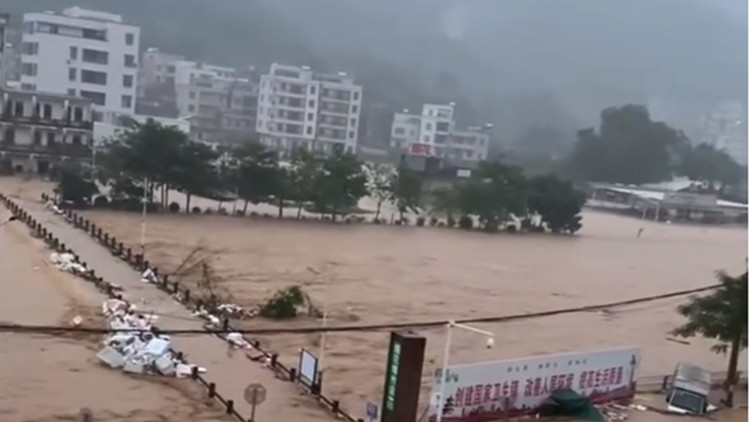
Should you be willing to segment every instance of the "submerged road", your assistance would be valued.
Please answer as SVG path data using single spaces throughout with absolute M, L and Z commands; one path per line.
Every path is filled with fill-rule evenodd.
M 295 384 L 277 379 L 272 371 L 263 367 L 260 363 L 248 360 L 243 353 L 235 353 L 233 357 L 227 356 L 227 343 L 206 333 L 205 335 L 180 335 L 172 338 L 174 349 L 185 353 L 189 362 L 206 368 L 207 372 L 203 375 L 206 381 L 216 383 L 217 391 L 226 399 L 234 400 L 236 409 L 246 418 L 250 417 L 251 407 L 242 397 L 247 384 L 258 383 L 264 385 L 267 391 L 267 398 L 256 410 L 256 419 L 260 421 L 330 421 L 334 418 L 317 404 L 314 398 L 302 396 Z M 11 198 L 71 249 L 106 281 L 123 286 L 123 297 L 145 312 L 152 311 L 159 316 L 158 327 L 162 329 L 201 329 L 204 321 L 194 316 L 180 304 L 154 286 L 141 282 L 138 273 L 82 231 L 69 224 L 60 216 L 55 215 L 38 202 Z

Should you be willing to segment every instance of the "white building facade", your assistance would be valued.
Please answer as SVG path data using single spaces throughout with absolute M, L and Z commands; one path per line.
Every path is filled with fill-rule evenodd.
M 301 148 L 320 153 L 327 154 L 337 149 L 350 153 L 356 152 L 362 101 L 362 87 L 355 84 L 352 78 L 343 73 L 336 75 L 315 74 L 307 67 L 286 66 L 274 63 L 267 75 L 261 76 L 260 82 L 256 129 L 263 144 L 286 154 L 297 148 Z
M 40 173 L 47 173 L 53 166 L 68 162 L 90 162 L 92 158 L 93 105 L 90 100 L 63 94 L 34 92 L 10 89 L 0 89 L 0 166 L 17 171 Z
M 442 158 L 455 162 L 473 162 L 486 160 L 489 150 L 491 125 L 461 129 L 457 128 L 454 117 L 454 105 L 424 104 L 421 114 L 410 114 L 407 109 L 400 113 L 395 113 L 392 125 L 390 145 L 393 150 L 401 153 Z
M 104 121 L 113 121 L 119 115 L 133 115 L 135 110 L 137 87 L 140 28 L 123 23 L 122 16 L 72 7 L 60 14 L 50 13 L 26 13 L 23 18 L 22 56 L 21 63 L 21 85 L 24 90 L 51 92 L 83 97 L 91 100 Z

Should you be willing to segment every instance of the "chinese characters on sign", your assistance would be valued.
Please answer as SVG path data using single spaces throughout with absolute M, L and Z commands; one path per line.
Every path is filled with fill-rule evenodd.
M 390 366 L 388 370 L 388 375 L 386 389 L 386 402 L 385 407 L 392 412 L 394 409 L 396 389 L 398 378 L 398 370 L 400 359 L 401 344 L 395 341 L 392 346 L 390 359 L 389 357 Z
M 595 352 L 545 356 L 520 360 L 492 362 L 449 367 L 449 373 L 456 376 L 449 377 L 445 387 L 446 399 L 452 398 L 452 410 L 443 416 L 443 421 L 459 421 L 470 416 L 474 420 L 486 413 L 488 419 L 502 411 L 502 407 L 508 398 L 512 413 L 519 414 L 525 413 L 537 407 L 554 392 L 560 389 L 571 389 L 596 401 L 609 401 L 631 397 L 634 391 L 633 381 L 635 367 L 639 359 L 640 349 L 631 348 Z M 433 392 L 439 392 L 439 377 L 436 377 Z M 431 408 L 430 417 L 435 417 L 437 409 Z

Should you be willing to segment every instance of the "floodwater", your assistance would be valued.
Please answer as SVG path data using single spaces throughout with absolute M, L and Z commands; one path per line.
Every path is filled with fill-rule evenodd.
M 148 215 L 146 230 L 146 257 L 163 271 L 175 271 L 194 250 L 215 269 L 216 285 L 230 292 L 235 302 L 256 307 L 282 288 L 299 284 L 318 308 L 327 312 L 329 325 L 358 323 L 363 324 L 454 319 L 513 314 L 612 302 L 714 284 L 717 269 L 735 273 L 745 270 L 747 251 L 746 228 L 668 225 L 595 212 L 585 212 L 582 231 L 575 237 L 528 234 L 487 234 L 440 228 L 333 224 L 321 222 L 196 215 Z M 718 371 L 727 369 L 725 358 L 709 351 L 712 342 L 697 338 L 678 343 L 669 339 L 669 331 L 683 321 L 674 308 L 685 299 L 677 298 L 620 308 L 604 313 L 589 312 L 510 323 L 476 325 L 495 334 L 496 347 L 487 350 L 484 339 L 472 333 L 455 332 L 451 356 L 454 364 L 635 345 L 641 347 L 643 358 L 637 373 L 641 376 L 669 374 L 678 362 L 687 361 Z M 366 400 L 378 402 L 382 392 L 388 333 L 331 333 L 325 340 L 323 391 L 356 416 L 363 416 Z M 83 214 L 136 250 L 139 242 L 140 215 L 106 211 L 90 211 Z M 279 335 L 261 337 L 262 342 L 281 354 L 282 362 L 295 367 L 300 347 L 307 347 L 319 354 L 320 337 L 312 335 Z M 420 330 L 428 339 L 423 384 L 425 393 L 430 389 L 432 374 L 439 365 L 444 343 L 443 329 Z M 45 187 L 37 182 L 18 183 L 3 178 L 4 192 L 35 200 Z M 320 325 L 320 320 L 304 317 L 292 322 L 273 322 L 256 319 L 244 323 L 247 328 Z M 193 206 L 217 206 L 213 201 L 194 199 Z M 196 283 L 196 274 L 182 277 L 184 283 Z
M 147 378 L 139 379 L 101 366 L 95 358 L 101 336 L 85 336 L 0 333 L 0 420 L 11 422 L 44 422 L 77 420 L 78 411 L 84 407 L 90 408 L 96 421 L 116 422 L 193 421 L 202 422 L 227 420 L 219 409 L 213 409 L 207 405 L 195 383 L 189 380 Z M 67 325 L 76 316 L 82 316 L 86 326 L 103 326 L 104 322 L 99 315 L 101 295 L 81 281 L 52 267 L 47 260 L 48 253 L 41 243 L 31 238 L 25 227 L 18 224 L 9 224 L 0 228 L 0 265 L 3 275 L 0 279 L 0 321 L 7 323 L 46 325 Z M 0 212 L 0 219 L 5 220 L 10 214 L 3 208 Z

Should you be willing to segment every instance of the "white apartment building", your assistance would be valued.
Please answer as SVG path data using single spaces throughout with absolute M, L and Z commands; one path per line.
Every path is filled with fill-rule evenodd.
M 95 109 L 104 121 L 114 121 L 118 115 L 134 115 L 137 89 L 138 63 L 140 27 L 123 23 L 122 16 L 74 7 L 65 10 L 60 14 L 49 12 L 24 14 L 23 25 L 21 72 L 21 87 L 26 90 L 58 93 L 89 98 L 95 105 Z
M 17 171 L 33 172 L 43 174 L 48 172 L 52 166 L 59 165 L 65 162 L 90 162 L 92 158 L 93 103 L 87 99 L 62 94 L 34 92 L 10 89 L 0 89 L 0 166 Z
M 486 160 L 489 151 L 491 124 L 484 127 L 469 127 L 465 129 L 457 129 L 454 118 L 454 104 L 444 105 L 424 104 L 421 114 L 410 114 L 407 109 L 400 113 L 395 113 L 392 125 L 390 142 L 391 148 L 399 152 L 405 152 L 409 154 L 442 158 L 454 162 L 472 162 Z
M 6 13 L 0 13 L 0 89 L 4 86 L 6 77 L 5 73 L 4 59 L 6 43 L 6 28 L 8 27 L 10 20 L 10 15 Z
M 284 65 L 274 63 L 267 75 L 261 76 L 256 127 L 262 143 L 285 154 L 297 148 L 302 148 L 323 153 L 330 153 L 336 148 L 351 153 L 356 152 L 362 101 L 362 87 L 355 84 L 352 78 L 343 73 L 336 75 L 315 74 L 306 66 L 300 67 Z

